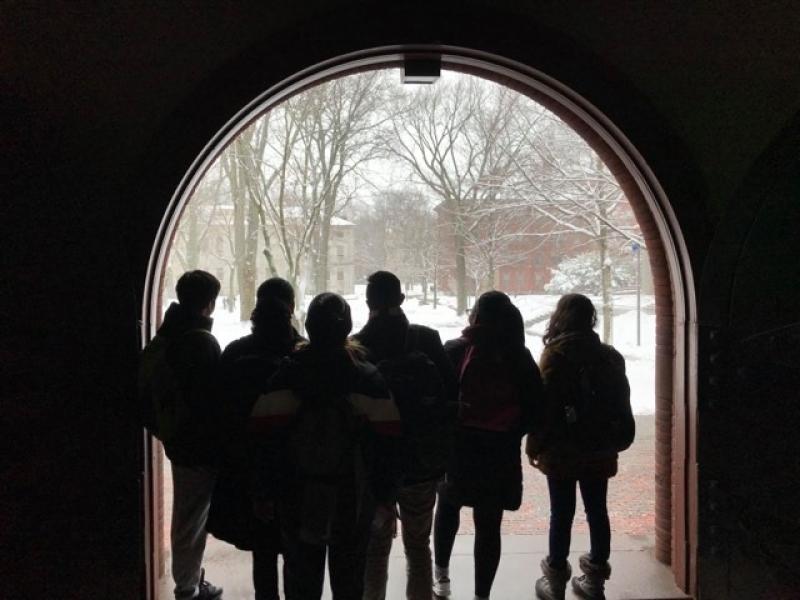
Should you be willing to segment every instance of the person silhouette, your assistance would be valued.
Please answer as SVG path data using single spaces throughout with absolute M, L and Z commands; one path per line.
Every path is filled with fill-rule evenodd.
M 249 422 L 250 431 L 261 439 L 261 450 L 255 460 L 258 477 L 254 478 L 257 516 L 266 522 L 277 517 L 285 547 L 286 573 L 286 595 L 288 600 L 318 600 L 322 594 L 326 554 L 328 558 L 330 582 L 334 597 L 357 600 L 362 597 L 366 548 L 375 513 L 390 513 L 396 499 L 399 474 L 400 414 L 377 368 L 363 360 L 363 350 L 347 338 L 352 328 L 349 304 L 340 296 L 329 292 L 315 296 L 308 308 L 305 325 L 310 340 L 283 363 L 256 401 Z
M 139 373 L 139 394 L 148 409 L 146 426 L 162 442 L 167 456 L 170 460 L 173 480 L 173 502 L 171 528 L 172 571 L 175 587 L 174 592 L 176 600 L 195 598 L 202 600 L 218 600 L 224 591 L 206 581 L 201 566 L 206 543 L 206 524 L 212 494 L 217 477 L 217 468 L 223 437 L 218 424 L 220 411 L 218 399 L 214 393 L 214 384 L 221 348 L 211 333 L 213 322 L 211 318 L 221 285 L 213 275 L 201 270 L 185 272 L 176 283 L 177 302 L 170 305 L 154 338 L 142 352 Z
M 445 347 L 459 377 L 459 404 L 453 455 L 439 490 L 434 526 L 434 545 L 435 557 L 433 593 L 441 598 L 450 595 L 449 561 L 459 524 L 461 506 L 472 506 L 475 525 L 474 563 L 475 599 L 488 599 L 500 559 L 501 547 L 500 528 L 504 510 L 518 510 L 522 496 L 521 438 L 532 430 L 540 413 L 543 399 L 542 384 L 538 367 L 525 345 L 523 317 L 506 294 L 490 290 L 479 297 L 470 315 L 470 323 L 460 338 L 446 342 Z
M 295 307 L 295 297 L 292 285 L 281 277 L 273 277 L 263 282 L 258 288 L 256 305 L 251 315 L 252 333 L 231 342 L 223 351 L 220 361 L 220 393 L 227 410 L 228 441 L 224 460 L 211 505 L 208 528 L 213 535 L 244 550 L 251 550 L 253 555 L 252 572 L 256 600 L 279 600 L 278 556 L 283 550 L 277 521 L 265 522 L 255 517 L 250 481 L 258 474 L 253 472 L 253 455 L 258 450 L 258 439 L 250 440 L 247 435 L 247 421 L 263 383 L 272 376 L 286 357 L 304 340 L 292 325 L 292 317 Z
M 528 437 L 526 449 L 530 462 L 547 476 L 550 501 L 549 553 L 541 562 L 542 576 L 535 584 L 536 596 L 543 600 L 562 600 L 572 571 L 568 559 L 572 523 L 576 506 L 576 486 L 580 488 L 590 530 L 590 552 L 581 556 L 579 562 L 582 575 L 572 579 L 572 587 L 579 596 L 594 600 L 603 600 L 605 583 L 612 571 L 609 564 L 611 532 L 607 508 L 608 480 L 617 473 L 618 452 L 627 448 L 633 441 L 635 430 L 624 358 L 612 347 L 601 342 L 594 330 L 597 319 L 596 311 L 590 299 L 580 294 L 569 294 L 560 298 L 543 337 L 544 347 L 540 362 L 546 395 L 545 417 L 542 428 Z
M 413 600 L 429 598 L 432 575 L 430 539 L 437 484 L 443 474 L 451 444 L 451 428 L 450 407 L 454 399 L 455 377 L 452 366 L 443 348 L 438 332 L 428 327 L 410 324 L 401 307 L 405 299 L 399 279 L 389 271 L 377 271 L 368 277 L 366 300 L 370 310 L 368 322 L 353 338 L 364 346 L 368 358 L 384 375 L 401 412 L 404 440 L 401 486 L 398 492 L 397 512 L 402 523 L 402 537 L 407 563 L 406 599 Z M 397 516 L 393 513 L 374 525 L 368 547 L 363 600 L 385 600 L 388 575 L 388 562 L 393 538 L 397 529 Z

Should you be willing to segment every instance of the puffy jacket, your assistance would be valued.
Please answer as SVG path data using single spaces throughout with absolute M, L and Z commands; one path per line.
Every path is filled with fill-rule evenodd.
M 288 444 L 294 418 L 301 407 L 303 393 L 298 390 L 298 383 L 304 388 L 329 396 L 344 394 L 351 405 L 355 417 L 361 423 L 359 435 L 366 465 L 366 478 L 374 499 L 378 502 L 395 502 L 399 478 L 399 458 L 401 427 L 399 412 L 381 376 L 374 366 L 366 362 L 354 361 L 341 349 L 331 352 L 318 352 L 310 344 L 286 359 L 255 402 L 249 421 L 249 429 L 252 436 L 261 440 L 260 449 L 255 459 L 256 476 L 253 482 L 255 496 L 265 500 L 276 500 L 291 508 L 297 500 L 296 495 L 300 483 Z
M 555 338 L 545 348 L 539 361 L 545 388 L 546 406 L 544 419 L 534 435 L 529 436 L 525 453 L 535 458 L 539 469 L 546 475 L 561 479 L 610 478 L 618 472 L 618 452 L 614 449 L 599 450 L 588 452 L 579 448 L 566 429 L 565 406 L 575 392 L 575 382 L 579 377 L 579 366 L 589 363 L 599 363 L 620 371 L 622 376 L 616 378 L 618 389 L 609 391 L 629 400 L 630 390 L 625 375 L 625 361 L 621 354 L 610 345 L 603 344 L 595 332 L 566 333 Z M 626 417 L 632 425 L 633 417 L 629 413 Z

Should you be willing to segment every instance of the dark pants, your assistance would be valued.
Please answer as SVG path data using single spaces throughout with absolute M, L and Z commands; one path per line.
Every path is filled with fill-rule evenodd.
M 252 553 L 253 563 L 253 577 L 256 600 L 280 600 L 278 570 L 278 558 L 281 551 L 280 532 L 276 523 L 267 525 L 259 523 L 256 529 Z
M 610 526 L 607 508 L 608 479 L 582 480 L 564 480 L 547 477 L 550 501 L 549 562 L 554 568 L 564 568 L 569 553 L 573 520 L 576 508 L 576 483 L 580 489 L 590 531 L 590 553 L 591 561 L 597 563 L 605 563 L 610 555 Z
M 334 526 L 331 541 L 326 545 L 311 544 L 300 540 L 298 523 L 291 524 L 291 520 L 282 521 L 285 568 L 285 595 L 287 600 L 320 600 L 323 591 L 326 557 L 328 564 L 330 583 L 333 600 L 362 600 L 366 556 L 373 511 L 364 509 L 358 522 L 346 519 L 339 520 Z
M 502 507 L 492 505 L 488 506 L 474 506 L 473 513 L 475 528 L 474 558 L 475 596 L 488 597 L 498 568 L 501 552 L 501 526 L 503 515 Z M 441 567 L 448 567 L 456 535 L 459 528 L 461 506 L 449 502 L 440 494 L 435 513 L 434 524 L 434 542 L 435 564 Z

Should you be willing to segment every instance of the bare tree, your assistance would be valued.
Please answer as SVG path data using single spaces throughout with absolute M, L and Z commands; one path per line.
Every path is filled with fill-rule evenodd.
M 559 232 L 570 232 L 585 239 L 584 243 L 596 249 L 601 275 L 601 286 L 604 341 L 612 341 L 613 300 L 611 292 L 613 251 L 634 241 L 644 248 L 644 240 L 620 186 L 597 154 L 564 123 L 548 113 L 544 122 L 541 116 L 519 111 L 520 129 L 526 135 L 527 151 L 515 158 L 517 178 L 507 182 L 504 194 L 549 220 Z M 530 122 L 531 118 L 537 119 L 535 125 Z
M 644 242 L 619 186 L 597 155 L 560 120 L 530 99 L 495 83 L 459 74 L 446 74 L 436 85 L 423 87 L 393 86 L 386 72 L 366 72 L 327 82 L 292 97 L 255 120 L 224 151 L 196 192 L 198 204 L 187 207 L 181 230 L 181 264 L 199 263 L 199 253 L 206 247 L 211 224 L 218 223 L 229 243 L 224 251 L 205 250 L 227 265 L 239 291 L 241 317 L 246 320 L 254 303 L 256 262 L 264 259 L 267 273 L 287 277 L 301 298 L 307 288 L 318 292 L 327 289 L 332 222 L 347 211 L 356 215 L 358 263 L 362 269 L 390 268 L 408 285 L 421 285 L 424 303 L 431 285 L 436 303 L 438 276 L 446 270 L 455 274 L 457 312 L 467 309 L 467 296 L 494 286 L 500 269 L 525 263 L 550 236 L 567 236 L 596 250 L 601 270 L 605 338 L 610 340 L 612 305 L 610 288 L 612 261 L 624 244 Z M 383 179 L 391 166 L 402 173 L 389 190 L 369 181 L 371 168 Z M 378 186 L 371 199 L 364 200 L 363 190 L 370 185 Z
M 346 209 L 359 182 L 362 165 L 377 156 L 376 130 L 386 117 L 383 108 L 387 85 L 386 75 L 378 70 L 333 80 L 305 93 L 303 99 L 307 116 L 300 125 L 300 136 L 306 152 L 310 177 L 304 179 L 304 194 L 317 199 L 322 209 L 317 230 L 313 238 L 314 286 L 317 293 L 328 288 L 329 264 L 329 253 L 332 219 Z
M 409 168 L 415 180 L 435 194 L 441 201 L 439 212 L 448 229 L 448 235 L 444 236 L 452 245 L 456 280 L 457 312 L 462 315 L 467 307 L 467 263 L 469 214 L 507 178 L 514 162 L 507 154 L 513 145 L 510 141 L 513 111 L 521 96 L 507 88 L 475 78 L 458 76 L 449 80 L 443 78 L 435 86 L 420 88 L 399 98 L 400 106 L 396 112 L 389 135 L 384 137 L 387 148 Z
M 423 296 L 422 302 L 427 302 L 429 287 L 434 281 L 438 245 L 436 216 L 432 201 L 414 188 L 405 188 L 377 192 L 369 203 L 358 207 L 353 213 L 357 228 L 356 243 L 356 252 L 359 269 L 362 274 L 367 274 L 379 269 L 387 269 L 395 273 L 407 286 L 420 285 Z
M 219 212 L 219 206 L 221 199 L 220 191 L 222 187 L 223 180 L 219 173 L 219 168 L 211 168 L 208 173 L 185 206 L 171 251 L 177 258 L 183 271 L 200 268 L 202 264 L 202 255 L 206 248 L 212 225 Z
M 239 295 L 240 320 L 248 320 L 255 304 L 256 268 L 256 256 L 258 240 L 258 218 L 256 208 L 248 194 L 250 174 L 241 157 L 247 155 L 253 134 L 252 126 L 240 134 L 220 156 L 220 162 L 228 184 L 233 207 L 233 233 L 231 249 L 236 270 L 236 278 Z
M 301 297 L 307 285 L 306 270 L 311 265 L 314 290 L 321 291 L 327 287 L 331 220 L 347 206 L 361 165 L 374 156 L 374 139 L 370 132 L 380 123 L 381 96 L 385 77 L 381 72 L 370 72 L 334 80 L 297 95 L 265 114 L 239 135 L 225 154 L 234 202 L 246 216 L 245 223 L 256 222 L 262 238 L 262 250 L 269 274 L 286 276 Z

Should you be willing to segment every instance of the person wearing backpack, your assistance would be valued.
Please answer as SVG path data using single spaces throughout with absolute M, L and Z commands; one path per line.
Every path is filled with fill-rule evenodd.
M 607 508 L 608 480 L 617 473 L 618 453 L 631 445 L 636 432 L 630 404 L 630 389 L 626 375 L 624 358 L 612 347 L 602 343 L 593 330 L 596 324 L 596 310 L 589 298 L 579 294 L 569 294 L 560 298 L 543 339 L 545 345 L 540 361 L 546 394 L 545 420 L 535 436 L 529 436 L 526 451 L 531 463 L 547 476 L 551 507 L 548 556 L 541 563 L 543 575 L 535 585 L 537 597 L 543 600 L 563 600 L 572 569 L 568 561 L 571 531 L 576 505 L 576 486 L 580 488 L 590 532 L 590 552 L 579 557 L 581 576 L 572 578 L 573 591 L 580 597 L 595 600 L 604 600 L 605 581 L 610 577 L 610 526 Z
M 171 529 L 172 572 L 175 583 L 175 600 L 194 598 L 202 600 L 218 600 L 224 591 L 206 581 L 201 567 L 206 541 L 206 523 L 212 493 L 217 476 L 217 464 L 221 449 L 222 433 L 218 424 L 219 410 L 214 384 L 221 349 L 211 333 L 213 312 L 221 283 L 212 275 L 200 269 L 184 273 L 176 284 L 177 302 L 170 305 L 154 338 L 142 352 L 139 371 L 139 391 L 148 430 L 160 440 L 171 463 L 173 482 L 173 507 Z
M 262 382 L 273 375 L 283 361 L 303 339 L 292 325 L 295 302 L 294 290 L 289 282 L 279 277 L 273 277 L 262 283 L 257 290 L 257 303 L 251 315 L 252 333 L 229 343 L 222 354 L 220 362 L 220 394 L 226 410 L 225 421 L 228 427 L 226 450 L 216 487 L 212 499 L 207 529 L 214 536 L 235 545 L 239 549 L 252 551 L 253 559 L 252 563 L 255 600 L 279 600 L 278 557 L 282 550 L 278 522 L 265 523 L 255 517 L 250 486 L 252 456 L 257 450 L 258 441 L 247 438 L 247 423 Z
M 352 328 L 349 305 L 342 297 L 330 292 L 317 295 L 309 305 L 305 325 L 310 340 L 283 363 L 253 406 L 249 424 L 251 434 L 260 438 L 260 451 L 255 458 L 254 500 L 258 517 L 267 522 L 277 517 L 285 547 L 287 600 L 320 600 L 327 556 L 333 597 L 337 600 L 362 600 L 365 557 L 369 533 L 376 511 L 388 513 L 396 500 L 399 476 L 400 414 L 377 368 L 362 360 L 362 351 L 347 338 Z
M 479 297 L 470 315 L 470 324 L 459 338 L 445 343 L 445 349 L 455 367 L 459 382 L 459 404 L 453 455 L 440 488 L 434 523 L 434 545 L 435 557 L 433 591 L 438 598 L 450 596 L 449 562 L 459 525 L 461 506 L 472 506 L 475 525 L 474 572 L 476 600 L 488 599 L 499 562 L 501 550 L 500 528 L 504 510 L 518 510 L 522 497 L 521 438 L 534 428 L 542 410 L 543 392 L 539 369 L 525 345 L 524 323 L 521 315 L 508 296 L 498 291 L 489 291 Z
M 399 279 L 389 271 L 378 271 L 368 277 L 366 300 L 370 310 L 368 323 L 353 338 L 367 350 L 367 360 L 375 364 L 385 379 L 399 408 L 403 427 L 402 476 L 396 507 L 402 526 L 402 537 L 407 563 L 406 599 L 411 600 L 429 600 L 431 593 L 432 566 L 430 540 L 437 483 L 443 474 L 451 447 L 451 423 L 449 402 L 454 401 L 455 378 L 452 366 L 444 351 L 438 332 L 428 327 L 410 324 L 401 307 L 405 299 Z M 396 534 L 397 518 L 394 511 L 373 524 L 367 555 L 363 600 L 385 600 L 388 575 L 388 562 L 393 538 Z

